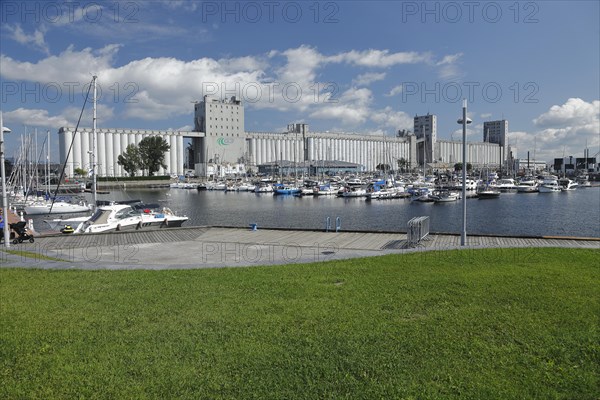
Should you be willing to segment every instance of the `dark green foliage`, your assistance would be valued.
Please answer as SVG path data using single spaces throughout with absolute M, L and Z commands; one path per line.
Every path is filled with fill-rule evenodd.
M 132 177 L 136 174 L 137 170 L 140 169 L 140 161 L 141 163 L 139 148 L 134 144 L 129 144 L 126 149 L 124 153 L 118 156 L 118 164 L 122 166 L 127 173 Z
M 462 162 L 461 162 L 454 164 L 454 170 L 457 171 L 461 171 L 462 169 Z M 472 165 L 471 163 L 467 163 L 467 171 L 472 171 Z
M 160 167 L 165 168 L 168 166 L 164 163 L 165 157 L 165 153 L 170 149 L 170 145 L 160 136 L 148 136 L 141 140 L 138 146 L 139 151 L 140 163 L 141 168 L 147 170 L 149 176 L 152 176 L 159 171 Z

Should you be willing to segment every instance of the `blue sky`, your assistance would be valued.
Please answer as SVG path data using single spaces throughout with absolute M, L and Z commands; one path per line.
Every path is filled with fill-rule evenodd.
M 51 130 L 55 149 L 58 127 L 75 125 L 83 100 L 82 91 L 96 73 L 102 90 L 98 111 L 100 128 L 192 129 L 192 101 L 200 100 L 204 94 L 237 95 L 246 103 L 246 131 L 281 131 L 290 122 L 307 122 L 313 131 L 338 131 L 391 136 L 399 129 L 412 129 L 412 116 L 429 112 L 438 115 L 438 137 L 450 138 L 460 127 L 455 123 L 461 112 L 461 98 L 469 98 L 469 114 L 473 120 L 469 140 L 482 140 L 482 121 L 505 118 L 509 120 L 509 141 L 523 158 L 528 150 L 545 160 L 564 155 L 582 156 L 586 142 L 593 154 L 600 150 L 600 1 L 477 2 L 404 2 L 382 1 L 266 2 L 177 1 L 37 2 L 5 1 L 1 3 L 0 70 L 4 124 L 14 132 L 7 136 L 7 156 L 16 151 L 20 133 Z M 89 106 L 81 125 L 91 126 Z

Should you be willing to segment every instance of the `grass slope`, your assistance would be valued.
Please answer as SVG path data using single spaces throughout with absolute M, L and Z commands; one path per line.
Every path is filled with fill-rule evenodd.
M 0 317 L 0 398 L 61 398 L 330 399 L 455 398 L 484 399 L 598 399 L 600 355 L 599 332 L 600 251 L 559 249 L 494 249 L 488 250 L 417 253 L 305 265 L 174 271 L 56 271 L 17 269 L 0 269 L 1 312 Z

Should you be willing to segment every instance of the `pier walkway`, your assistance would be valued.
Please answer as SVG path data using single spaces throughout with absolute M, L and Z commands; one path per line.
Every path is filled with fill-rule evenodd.
M 6 252 L 0 247 L 0 262 L 2 266 L 69 269 L 171 269 L 228 267 L 302 263 L 420 251 L 436 251 L 460 249 L 460 235 L 431 234 L 415 248 L 407 247 L 407 235 L 402 233 L 352 232 L 325 232 L 302 230 L 264 229 L 253 230 L 240 228 L 212 227 L 186 227 L 180 228 L 79 235 L 53 235 L 37 237 L 35 243 L 25 243 L 11 246 L 11 250 L 28 252 L 27 256 L 17 253 Z M 569 238 L 547 237 L 530 238 L 497 236 L 468 236 L 466 249 L 491 248 L 510 248 L 533 249 L 543 247 L 581 248 L 600 249 L 600 238 Z

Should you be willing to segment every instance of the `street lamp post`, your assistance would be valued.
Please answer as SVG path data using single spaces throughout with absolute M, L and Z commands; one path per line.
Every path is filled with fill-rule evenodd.
M 457 123 L 462 125 L 462 169 L 462 205 L 463 210 L 462 214 L 463 220 L 462 224 L 461 241 L 461 246 L 466 246 L 466 218 L 467 214 L 466 201 L 466 172 L 467 166 L 466 153 L 466 126 L 473 121 L 467 117 L 467 103 L 466 99 L 463 101 L 462 118 L 457 121 Z
M 4 143 L 4 132 L 11 133 L 10 129 L 3 127 L 2 113 L 0 110 L 0 169 L 2 193 L 2 202 L 4 226 L 3 227 L 3 236 L 5 245 L 8 249 L 10 246 L 10 238 L 8 216 L 8 206 L 6 188 L 5 156 Z

